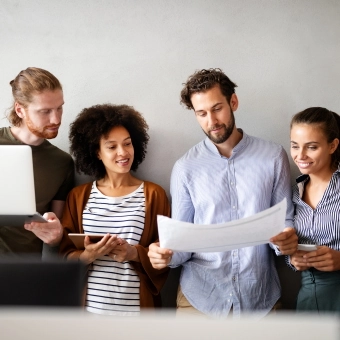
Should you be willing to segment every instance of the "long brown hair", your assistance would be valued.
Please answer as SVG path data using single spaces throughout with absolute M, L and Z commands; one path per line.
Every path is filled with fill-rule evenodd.
M 10 83 L 14 100 L 13 105 L 9 112 L 8 117 L 11 124 L 15 126 L 20 126 L 22 119 L 16 114 L 15 107 L 15 101 L 26 107 L 32 102 L 33 95 L 36 93 L 40 93 L 45 90 L 49 90 L 53 91 L 57 89 L 63 90 L 59 81 L 54 75 L 47 71 L 43 69 L 32 67 L 30 67 L 25 70 L 22 70 Z

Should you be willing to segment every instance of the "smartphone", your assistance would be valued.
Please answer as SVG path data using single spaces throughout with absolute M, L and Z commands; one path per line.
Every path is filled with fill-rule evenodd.
M 307 244 L 298 244 L 298 250 L 306 251 L 310 252 L 308 251 L 313 251 L 317 250 L 317 245 Z

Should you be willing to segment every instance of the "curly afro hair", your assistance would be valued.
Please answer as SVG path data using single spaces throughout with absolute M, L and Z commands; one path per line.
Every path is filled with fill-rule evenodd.
M 147 132 L 148 126 L 145 120 L 140 113 L 136 111 L 132 106 L 125 105 L 102 104 L 83 109 L 70 126 L 69 138 L 70 144 L 70 151 L 75 159 L 75 164 L 77 171 L 93 177 L 98 180 L 105 176 L 106 170 L 102 162 L 98 159 L 97 154 L 100 147 L 100 140 L 102 136 L 106 136 L 114 127 L 122 126 L 129 132 L 134 150 L 134 160 L 130 170 L 136 171 L 139 165 L 145 158 L 147 145 L 149 140 L 149 136 Z

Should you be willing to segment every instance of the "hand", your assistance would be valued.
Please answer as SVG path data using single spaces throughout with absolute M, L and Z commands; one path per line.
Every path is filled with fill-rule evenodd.
M 318 249 L 316 251 L 306 252 L 303 257 L 305 265 L 309 267 L 313 267 L 318 270 L 323 271 L 335 271 L 340 270 L 340 252 L 332 249 L 326 246 L 318 246 Z
M 289 255 L 294 254 L 297 250 L 298 242 L 298 238 L 296 234 L 295 229 L 290 227 L 286 227 L 284 231 L 275 236 L 270 239 L 270 242 L 274 244 L 279 247 L 280 252 L 284 255 Z
M 148 255 L 150 259 L 151 265 L 152 263 L 153 268 L 158 269 L 162 269 L 166 267 L 170 262 L 173 254 L 172 250 L 164 248 L 160 248 L 159 243 L 158 241 L 157 243 L 153 243 L 149 246 L 149 250 Z
M 115 235 L 106 234 L 101 240 L 95 243 L 92 243 L 89 236 L 85 236 L 84 243 L 85 249 L 79 258 L 84 262 L 88 264 L 92 263 L 98 258 L 102 256 L 107 255 L 120 244 L 125 241 L 120 239 Z
M 140 262 L 138 252 L 136 248 L 124 240 L 120 239 L 121 243 L 116 246 L 109 254 L 110 258 L 118 262 L 131 261 Z
M 59 220 L 56 215 L 52 212 L 47 212 L 43 216 L 48 222 L 43 223 L 39 222 L 33 222 L 23 225 L 25 229 L 33 232 L 37 237 L 50 246 L 58 246 L 62 238 L 63 234 L 63 228 Z
M 297 250 L 297 252 L 290 256 L 290 261 L 293 266 L 299 271 L 303 271 L 309 269 L 310 267 L 306 265 L 306 262 L 303 256 L 309 252 Z

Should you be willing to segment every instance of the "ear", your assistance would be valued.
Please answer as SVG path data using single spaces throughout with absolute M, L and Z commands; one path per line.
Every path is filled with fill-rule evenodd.
M 339 143 L 339 139 L 337 138 L 335 138 L 330 144 L 330 154 L 333 154 L 336 150 L 338 147 Z
M 15 102 L 14 106 L 16 114 L 21 118 L 23 119 L 24 118 L 26 113 L 25 110 L 24 106 L 17 102 Z
M 238 98 L 236 94 L 234 93 L 233 93 L 230 99 L 230 108 L 231 108 L 233 112 L 237 110 L 238 106 Z

